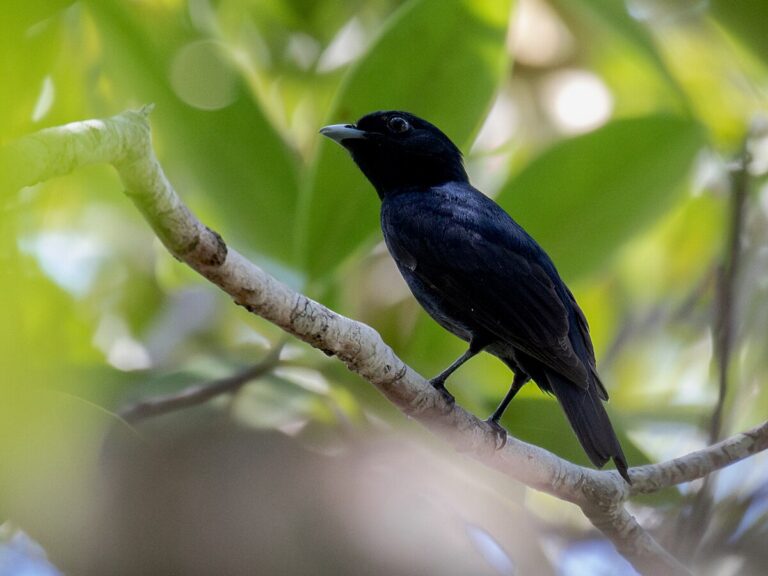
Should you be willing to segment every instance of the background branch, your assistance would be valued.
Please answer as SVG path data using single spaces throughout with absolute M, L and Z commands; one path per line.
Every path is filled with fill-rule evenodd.
M 749 146 L 752 131 L 748 131 L 742 141 L 741 148 L 729 172 L 730 192 L 730 216 L 728 234 L 722 262 L 717 269 L 717 287 L 714 315 L 714 355 L 718 379 L 718 395 L 709 425 L 709 444 L 717 442 L 722 432 L 724 411 L 727 398 L 736 320 L 736 296 L 742 249 L 742 236 L 745 222 L 747 197 L 749 188 L 749 167 L 750 163 Z M 684 537 L 679 540 L 678 549 L 683 557 L 692 557 L 701 543 L 712 509 L 712 494 L 714 477 L 708 475 L 694 497 L 688 517 L 683 516 Z
M 709 442 L 714 443 L 720 438 L 724 406 L 726 399 L 734 336 L 736 311 L 736 301 L 735 297 L 740 267 L 741 246 L 746 212 L 746 203 L 749 187 L 749 171 L 750 159 L 748 150 L 750 134 L 743 139 L 742 149 L 735 161 L 736 165 L 730 172 L 731 196 L 731 205 L 729 231 L 726 248 L 726 253 L 719 271 L 719 277 L 715 321 L 716 360 L 718 367 L 718 397 L 711 421 Z
M 33 184 L 93 162 L 110 162 L 116 167 L 130 197 L 171 253 L 229 294 L 235 302 L 327 354 L 338 357 L 350 369 L 376 387 L 404 413 L 415 418 L 455 448 L 525 484 L 580 506 L 591 520 L 641 572 L 648 574 L 689 574 L 688 570 L 662 549 L 622 506 L 630 494 L 649 493 L 670 485 L 698 478 L 768 447 L 768 423 L 701 451 L 665 463 L 630 469 L 633 486 L 631 490 L 615 471 L 597 471 L 572 464 L 541 448 L 510 437 L 505 447 L 497 452 L 495 433 L 483 422 L 459 406 L 447 404 L 427 381 L 399 359 L 373 328 L 340 315 L 284 285 L 225 244 L 224 240 L 194 217 L 170 185 L 153 153 L 147 118 L 150 108 L 124 113 L 107 120 L 94 120 L 48 129 L 17 141 L 0 154 L 0 165 L 12 170 L 5 176 L 6 184 L 17 187 Z M 242 378 L 228 385 L 241 385 Z
M 204 403 L 219 395 L 235 392 L 248 383 L 272 371 L 279 364 L 279 356 L 283 346 L 282 343 L 273 348 L 265 358 L 258 363 L 230 376 L 213 381 L 190 386 L 172 394 L 142 399 L 126 406 L 119 410 L 118 415 L 131 424 L 142 420 Z

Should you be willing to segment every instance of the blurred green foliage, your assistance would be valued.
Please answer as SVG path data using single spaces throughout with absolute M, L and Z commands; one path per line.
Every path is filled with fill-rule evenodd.
M 712 321 L 716 270 L 723 259 L 730 209 L 729 167 L 750 125 L 753 163 L 735 320 L 738 329 L 726 414 L 726 434 L 758 423 L 768 412 L 768 283 L 766 87 L 768 83 L 767 3 L 757 0 L 624 0 L 415 0 L 327 1 L 302 0 L 12 1 L 0 7 L 0 144 L 47 126 L 112 114 L 154 101 L 152 124 L 155 149 L 172 182 L 201 219 L 275 275 L 340 312 L 372 324 L 412 367 L 431 377 L 462 351 L 463 344 L 437 327 L 413 302 L 379 240 L 376 195 L 344 152 L 316 135 L 325 123 L 353 121 L 374 109 L 407 109 L 434 121 L 462 147 L 472 181 L 501 204 L 547 248 L 589 317 L 603 376 L 612 398 L 609 409 L 632 464 L 676 456 L 704 443 L 717 388 L 713 366 Z M 225 417 L 244 427 L 282 429 L 317 450 L 334 452 L 352 436 L 395 427 L 419 433 L 370 388 L 332 359 L 293 341 L 286 346 L 280 371 L 225 399 L 135 428 L 120 421 L 116 411 L 127 402 L 231 374 L 258 360 L 283 337 L 278 329 L 246 313 L 168 256 L 125 197 L 110 167 L 96 166 L 23 190 L 0 190 L 0 519 L 13 518 L 66 565 L 79 545 L 74 534 L 97 512 L 82 504 L 96 498 L 104 441 L 114 434 L 135 438 Z M 555 403 L 531 386 L 513 403 L 505 420 L 511 432 L 579 463 L 586 462 Z M 738 528 L 764 483 L 755 472 L 765 460 L 755 459 L 717 500 L 730 522 L 721 522 L 721 539 L 749 534 L 738 553 L 750 567 L 767 513 L 759 507 L 754 526 Z M 509 384 L 510 373 L 492 357 L 480 357 L 457 373 L 450 386 L 461 403 L 482 416 L 491 411 Z M 686 512 L 685 491 L 646 499 L 641 507 L 660 524 Z M 527 505 L 562 536 L 584 527 L 567 515 L 554 522 L 547 509 L 565 504 L 533 501 Z M 523 504 L 523 492 L 493 485 L 495 497 Z
M 659 115 L 617 120 L 589 134 L 563 141 L 540 155 L 500 191 L 498 202 L 509 211 L 516 214 L 519 222 L 549 249 L 563 276 L 567 278 L 588 272 L 641 229 L 668 210 L 679 196 L 696 155 L 704 144 L 700 126 L 679 117 Z M 580 210 L 586 204 L 590 210 Z

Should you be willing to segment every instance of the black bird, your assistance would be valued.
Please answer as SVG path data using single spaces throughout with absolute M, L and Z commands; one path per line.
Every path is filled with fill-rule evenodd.
M 461 365 L 484 349 L 499 358 L 514 372 L 512 387 L 487 422 L 495 429 L 502 442 L 506 442 L 506 432 L 498 423 L 509 402 L 526 382 L 533 379 L 541 389 L 556 396 L 589 459 L 599 468 L 612 458 L 620 474 L 629 482 L 626 459 L 601 401 L 609 399 L 597 371 L 587 320 L 547 254 L 531 236 L 492 200 L 470 185 L 459 149 L 436 126 L 407 112 L 382 110 L 364 116 L 355 124 L 325 126 L 319 132 L 344 146 L 382 199 L 381 224 L 386 245 L 416 299 L 441 326 L 469 343 L 468 351 L 430 382 L 452 403 L 453 397 L 444 387 L 446 379 Z

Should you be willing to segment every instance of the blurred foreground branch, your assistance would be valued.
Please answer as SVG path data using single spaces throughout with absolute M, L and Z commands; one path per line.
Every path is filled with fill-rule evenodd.
M 669 462 L 630 469 L 633 486 L 628 486 L 615 471 L 598 471 L 573 464 L 541 448 L 510 437 L 504 448 L 496 451 L 496 434 L 488 425 L 459 406 L 448 404 L 430 384 L 395 355 L 373 328 L 340 315 L 301 294 L 297 293 L 227 246 L 221 236 L 204 225 L 186 207 L 168 181 L 152 150 L 147 107 L 139 111 L 129 111 L 106 120 L 91 120 L 44 130 L 19 140 L 0 152 L 0 176 L 5 187 L 16 189 L 60 175 L 84 165 L 99 162 L 111 163 L 118 171 L 128 194 L 170 252 L 231 296 L 235 302 L 330 356 L 336 356 L 351 370 L 373 385 L 405 414 L 416 419 L 460 451 L 529 486 L 580 506 L 590 520 L 642 574 L 689 575 L 689 570 L 666 552 L 622 506 L 631 495 L 651 492 L 700 477 L 768 448 L 768 423 L 707 448 Z

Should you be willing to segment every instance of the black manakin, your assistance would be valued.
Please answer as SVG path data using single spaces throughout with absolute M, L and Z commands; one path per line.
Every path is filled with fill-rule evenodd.
M 411 114 L 397 110 L 367 114 L 355 124 L 326 126 L 319 132 L 343 145 L 375 188 L 382 202 L 381 223 L 386 245 L 416 299 L 440 325 L 469 343 L 468 351 L 430 382 L 451 402 L 453 398 L 444 387 L 445 381 L 458 367 L 484 349 L 499 358 L 515 373 L 511 389 L 488 421 L 505 443 L 507 435 L 498 422 L 507 406 L 523 384 L 533 379 L 542 390 L 555 394 L 588 457 L 599 468 L 612 458 L 620 474 L 629 482 L 626 459 L 601 401 L 609 398 L 596 370 L 594 353 L 585 316 L 546 253 L 501 207 L 469 184 L 459 149 L 437 127 Z

